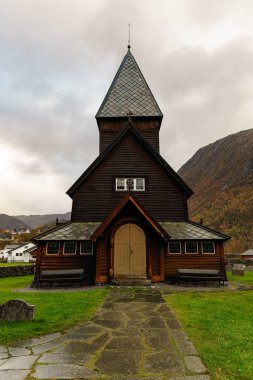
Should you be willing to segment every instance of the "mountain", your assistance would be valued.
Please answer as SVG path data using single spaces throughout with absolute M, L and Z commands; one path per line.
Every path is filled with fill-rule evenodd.
M 59 221 L 66 221 L 70 220 L 71 213 L 69 212 L 62 214 L 56 214 L 36 215 L 21 215 L 15 216 L 13 217 L 18 219 L 27 225 L 31 228 L 37 227 L 39 225 L 46 224 L 50 222 L 55 221 L 57 217 Z
M 227 244 L 227 250 L 234 251 L 245 251 L 245 248 L 253 248 L 253 129 L 249 129 L 226 137 L 215 142 L 198 150 L 192 158 L 181 167 L 178 173 L 193 190 L 194 194 L 189 201 L 190 218 L 198 222 L 202 218 L 204 224 L 212 228 L 223 231 L 233 238 Z
M 16 230 L 24 229 L 24 230 L 28 228 L 27 224 L 15 217 L 10 216 L 6 214 L 0 214 L 0 228 L 7 229 L 18 229 Z

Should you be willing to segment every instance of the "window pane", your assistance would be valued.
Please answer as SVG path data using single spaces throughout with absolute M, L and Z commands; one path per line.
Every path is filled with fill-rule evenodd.
M 215 253 L 214 244 L 213 242 L 203 242 L 202 245 L 202 252 L 205 253 Z
M 60 247 L 59 243 L 48 243 L 47 248 L 47 254 L 59 254 L 59 245 Z
M 186 245 L 186 253 L 198 253 L 198 247 L 196 242 L 187 242 Z
M 125 190 L 126 188 L 126 179 L 124 178 L 117 178 L 116 181 L 116 190 Z
M 81 243 L 81 248 L 80 253 L 83 254 L 93 254 L 93 246 L 92 242 L 89 241 Z
M 136 178 L 136 184 L 135 189 L 138 190 L 145 190 L 145 179 L 143 178 Z
M 181 253 L 181 243 L 179 242 L 169 242 L 169 253 Z
M 76 243 L 72 242 L 67 242 L 65 243 L 64 244 L 64 254 L 75 254 L 76 252 Z

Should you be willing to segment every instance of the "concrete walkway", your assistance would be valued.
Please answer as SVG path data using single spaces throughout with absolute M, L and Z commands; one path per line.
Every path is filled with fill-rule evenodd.
M 0 346 L 0 380 L 65 379 L 86 379 L 137 380 L 145 377 L 145 380 L 209 380 L 209 376 L 194 347 L 162 298 L 159 289 L 145 288 L 133 289 L 113 288 L 102 306 L 91 320 L 69 330 L 64 334 L 53 334 L 21 342 L 13 347 Z

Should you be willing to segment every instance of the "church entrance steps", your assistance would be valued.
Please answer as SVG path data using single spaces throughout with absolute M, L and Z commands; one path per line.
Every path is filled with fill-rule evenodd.
M 151 280 L 146 278 L 136 278 L 132 277 L 134 278 L 115 278 L 111 280 L 111 285 L 124 286 L 151 286 Z

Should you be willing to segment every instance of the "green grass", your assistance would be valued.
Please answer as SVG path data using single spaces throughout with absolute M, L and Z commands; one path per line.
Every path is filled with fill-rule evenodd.
M 253 379 L 253 363 L 252 358 L 253 336 L 252 314 L 253 306 L 253 291 L 244 291 L 240 292 L 208 293 L 174 294 L 165 298 L 171 308 L 182 324 L 201 356 L 203 361 L 209 370 L 213 380 L 246 380 Z
M 49 333 L 57 332 L 61 332 L 74 325 L 87 320 L 93 315 L 108 293 L 108 290 L 104 288 L 94 290 L 70 292 L 66 291 L 62 292 L 54 292 L 53 290 L 49 292 L 16 292 L 15 289 L 24 288 L 32 282 L 33 276 L 23 276 L 21 277 L 13 277 L 0 279 L 0 304 L 12 299 L 19 298 L 35 306 L 35 317 L 33 321 L 25 322 L 6 322 L 0 324 L 0 344 L 6 344 L 27 338 L 34 337 Z
M 253 272 L 244 272 L 244 276 L 235 276 L 230 273 L 232 272 L 227 272 L 227 274 L 229 281 L 233 283 L 234 282 L 244 283 L 253 286 Z

